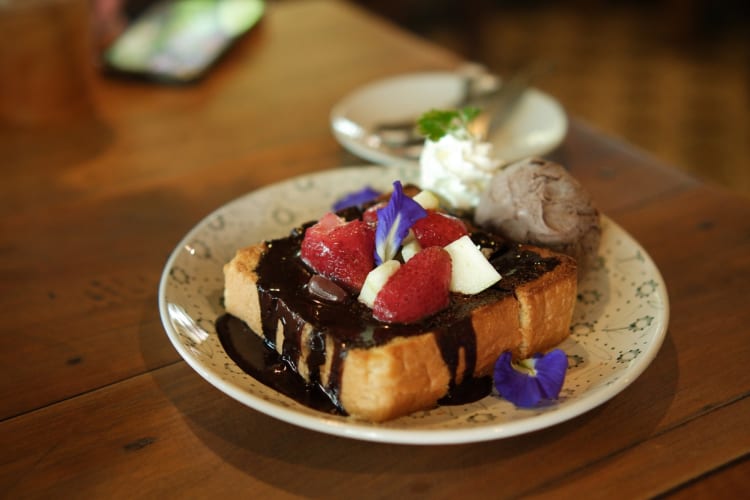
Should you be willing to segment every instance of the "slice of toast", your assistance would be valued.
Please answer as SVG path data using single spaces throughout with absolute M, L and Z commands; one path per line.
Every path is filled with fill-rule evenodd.
M 288 237 L 262 243 L 238 250 L 234 258 L 224 266 L 225 281 L 224 304 L 227 312 L 242 320 L 258 335 L 266 338 L 305 381 L 318 384 L 344 412 L 355 418 L 379 422 L 433 407 L 465 381 L 490 375 L 495 361 L 502 352 L 510 350 L 518 360 L 550 349 L 567 337 L 575 303 L 577 280 L 575 261 L 570 257 L 540 248 L 510 243 L 488 233 L 474 231 L 471 238 L 488 253 L 490 261 L 503 277 L 497 284 L 476 295 L 451 294 L 450 307 L 416 324 L 383 324 L 374 319 L 369 309 L 352 298 L 344 303 L 323 301 L 310 295 L 305 287 L 313 273 L 298 257 L 304 231 L 298 228 Z

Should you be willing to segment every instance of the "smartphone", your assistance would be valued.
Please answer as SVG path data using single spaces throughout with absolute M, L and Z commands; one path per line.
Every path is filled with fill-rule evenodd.
M 103 54 L 105 69 L 110 73 L 141 77 L 164 83 L 189 83 L 199 80 L 230 46 L 253 27 L 263 16 L 265 5 L 262 0 L 160 0 L 145 9 L 110 46 Z

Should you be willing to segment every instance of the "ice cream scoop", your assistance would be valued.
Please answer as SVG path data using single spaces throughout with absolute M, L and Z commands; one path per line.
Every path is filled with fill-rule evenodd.
M 543 246 L 573 256 L 578 262 L 580 269 L 585 269 L 595 260 L 601 235 L 599 212 L 593 204 L 590 196 L 577 180 L 561 165 L 538 158 L 531 158 L 511 164 L 494 175 L 479 200 L 475 213 L 475 222 L 479 225 L 493 230 L 514 241 Z

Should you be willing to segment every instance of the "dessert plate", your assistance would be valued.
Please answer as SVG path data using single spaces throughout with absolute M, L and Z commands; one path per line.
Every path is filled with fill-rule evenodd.
M 221 207 L 197 224 L 177 246 L 167 261 L 160 281 L 159 306 L 163 325 L 172 344 L 189 365 L 212 385 L 237 400 L 265 414 L 302 427 L 339 436 L 381 442 L 420 444 L 464 443 L 497 439 L 534 431 L 571 419 L 605 402 L 619 393 L 635 380 L 656 356 L 666 333 L 669 306 L 665 285 L 657 268 L 642 247 L 610 219 L 603 217 L 603 237 L 597 266 L 579 283 L 578 300 L 571 327 L 572 335 L 560 346 L 568 354 L 569 368 L 559 401 L 533 410 L 520 409 L 494 394 L 472 404 L 439 407 L 380 424 L 371 424 L 322 413 L 304 406 L 265 386 L 239 369 L 223 350 L 215 329 L 215 320 L 224 313 L 221 303 L 223 284 L 222 266 L 233 257 L 236 249 L 269 238 L 285 236 L 293 226 L 321 217 L 339 196 L 368 185 L 386 191 L 394 180 L 415 181 L 416 170 L 407 166 L 370 166 L 330 170 L 294 178 L 252 192 Z
M 369 161 L 380 164 L 414 164 L 415 160 L 390 150 L 373 146 L 367 135 L 377 124 L 400 122 L 417 117 L 433 108 L 442 109 L 455 107 L 462 93 L 462 76 L 452 72 L 424 72 L 393 77 L 371 83 L 347 95 L 332 108 L 330 117 L 332 131 L 337 140 L 350 152 Z M 493 145 L 493 153 L 506 163 L 530 156 L 543 155 L 555 149 L 565 137 L 568 125 L 566 114 L 560 104 L 550 96 L 534 88 L 529 88 L 522 97 L 511 117 L 502 127 L 490 134 L 489 140 Z

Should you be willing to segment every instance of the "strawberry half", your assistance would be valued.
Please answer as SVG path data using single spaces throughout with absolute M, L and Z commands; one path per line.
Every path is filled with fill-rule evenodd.
M 383 208 L 386 204 L 386 202 L 380 202 L 365 210 L 362 216 L 362 220 L 372 224 L 376 224 L 378 220 L 377 214 L 377 210 Z
M 465 235 L 468 234 L 465 224 L 460 219 L 441 213 L 433 211 L 428 211 L 427 217 L 417 220 L 411 228 L 417 240 L 422 248 L 427 248 L 433 246 L 445 246 Z
M 374 268 L 374 262 L 375 232 L 373 227 L 359 219 L 348 222 L 330 212 L 322 218 L 317 223 L 306 230 L 301 246 L 301 251 L 300 255 L 304 262 L 315 271 L 341 285 L 349 291 L 358 293 L 362 286 L 368 273 Z
M 448 306 L 449 302 L 449 290 L 452 268 L 451 256 L 442 247 L 434 246 L 422 250 L 404 264 L 391 276 L 377 295 L 373 305 L 373 316 L 380 321 L 392 323 L 410 323 L 415 322 L 435 313 Z

